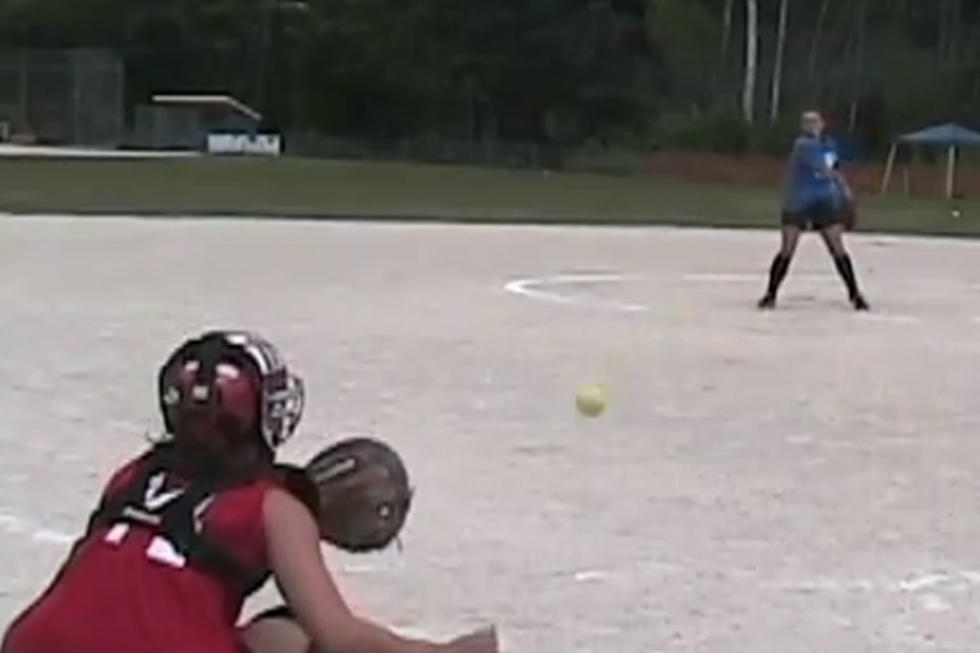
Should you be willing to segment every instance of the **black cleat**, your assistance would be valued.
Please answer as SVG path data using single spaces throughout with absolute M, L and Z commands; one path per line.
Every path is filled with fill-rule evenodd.
M 762 299 L 760 299 L 757 305 L 760 310 L 770 310 L 775 308 L 776 304 L 776 297 L 770 294 L 766 294 Z
M 868 303 L 862 295 L 859 294 L 851 298 L 851 302 L 853 306 L 856 311 L 869 311 L 870 307 Z

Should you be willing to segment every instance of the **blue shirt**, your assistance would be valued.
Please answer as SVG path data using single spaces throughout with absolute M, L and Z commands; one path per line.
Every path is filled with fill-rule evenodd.
M 784 209 L 791 211 L 801 211 L 818 203 L 831 203 L 836 206 L 840 203 L 842 196 L 841 189 L 830 172 L 837 169 L 839 162 L 839 157 L 836 143 L 831 138 L 815 138 L 804 134 L 796 139 L 790 158 L 789 174 L 790 178 L 784 203 Z

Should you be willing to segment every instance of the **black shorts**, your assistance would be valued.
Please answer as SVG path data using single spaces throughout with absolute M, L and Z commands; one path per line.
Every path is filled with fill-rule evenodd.
M 843 224 L 846 220 L 844 212 L 834 201 L 818 201 L 805 207 L 798 211 L 783 210 L 781 221 L 782 225 L 792 225 L 804 230 L 822 230 L 836 224 Z

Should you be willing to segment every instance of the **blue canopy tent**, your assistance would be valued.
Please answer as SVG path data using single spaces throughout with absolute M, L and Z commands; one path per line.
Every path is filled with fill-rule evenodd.
M 885 193 L 888 189 L 893 171 L 898 149 L 902 145 L 913 146 L 941 147 L 947 149 L 947 169 L 945 185 L 945 194 L 947 199 L 952 199 L 955 191 L 955 170 L 958 150 L 963 147 L 980 147 L 980 134 L 957 124 L 948 123 L 926 128 L 920 131 L 902 135 L 895 140 L 889 154 L 883 179 L 881 192 Z

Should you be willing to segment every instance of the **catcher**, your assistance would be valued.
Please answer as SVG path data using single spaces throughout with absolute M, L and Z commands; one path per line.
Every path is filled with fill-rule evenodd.
M 373 441 L 348 441 L 325 451 L 304 472 L 274 464 L 274 451 L 291 436 L 303 412 L 303 386 L 270 343 L 251 333 L 211 332 L 183 344 L 167 359 L 158 376 L 158 397 L 169 437 L 113 475 L 85 532 L 45 593 L 9 627 L 0 648 L 3 653 L 306 653 L 310 651 L 397 653 L 497 653 L 495 632 L 480 631 L 445 644 L 406 639 L 351 613 L 337 589 L 318 549 L 321 537 L 354 551 L 383 547 L 395 538 L 408 512 L 411 497 L 404 469 L 393 451 Z M 271 576 L 278 582 L 293 619 L 263 618 L 243 628 L 235 626 L 244 601 Z
M 283 487 L 304 504 L 317 521 L 321 539 L 338 548 L 354 553 L 363 553 L 385 549 L 396 539 L 403 526 L 411 504 L 412 494 L 407 472 L 398 454 L 386 444 L 369 438 L 352 438 L 340 442 L 319 453 L 303 468 L 285 464 L 277 466 Z M 253 653 L 305 653 L 311 650 L 311 642 L 300 624 L 294 611 L 289 606 L 279 606 L 258 614 L 243 631 L 243 638 Z
M 844 231 L 854 229 L 856 221 L 856 212 L 853 194 L 845 178 L 839 169 L 839 159 L 835 142 L 824 134 L 825 124 L 820 112 L 808 111 L 801 118 L 802 135 L 796 139 L 789 163 L 788 180 L 783 206 L 780 250 L 772 261 L 766 293 L 758 303 L 759 309 L 771 309 L 775 307 L 779 288 L 788 271 L 801 234 L 806 229 L 818 230 L 846 287 L 851 304 L 858 311 L 868 310 L 869 306 L 859 289 L 852 262 L 843 242 Z

